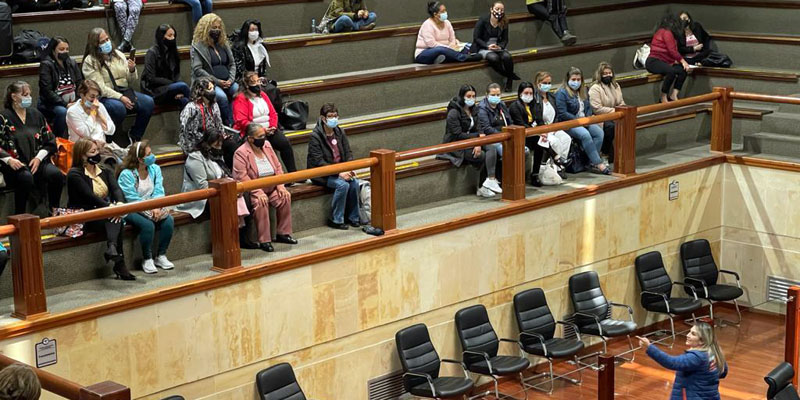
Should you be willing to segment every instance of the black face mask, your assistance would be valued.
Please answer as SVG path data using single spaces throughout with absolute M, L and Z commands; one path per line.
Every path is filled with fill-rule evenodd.
M 68 52 L 63 52 L 65 53 L 58 53 L 57 56 L 58 59 L 63 62 L 66 62 L 70 57 Z
M 682 27 L 684 28 L 684 29 L 689 27 L 690 25 L 690 21 L 688 20 L 681 20 Z
M 252 144 L 256 147 L 258 148 L 262 148 L 264 146 L 266 139 L 267 138 L 260 138 L 256 139 L 253 139 L 253 140 Z
M 203 93 L 203 97 L 211 104 L 213 104 L 216 100 L 216 92 L 213 90 L 208 90 Z
M 605 76 L 601 77 L 601 82 L 604 84 L 608 85 L 612 82 L 613 78 L 613 76 Z
M 100 163 L 101 159 L 101 155 L 99 153 L 92 156 L 87 157 L 87 162 L 91 165 L 96 165 Z
M 253 93 L 253 94 L 258 95 L 261 93 L 261 89 L 259 85 L 255 85 L 253 86 L 248 86 L 248 90 Z
M 216 42 L 218 42 L 221 36 L 221 30 L 217 29 L 213 29 L 209 31 L 209 36 Z
M 211 147 L 208 152 L 209 152 L 209 155 L 213 158 L 218 158 L 222 156 L 222 149 Z
M 170 49 L 175 48 L 177 47 L 176 40 L 174 39 L 169 40 L 165 39 L 163 42 L 166 47 Z
M 501 20 L 504 16 L 504 12 L 492 12 L 493 16 L 498 20 Z

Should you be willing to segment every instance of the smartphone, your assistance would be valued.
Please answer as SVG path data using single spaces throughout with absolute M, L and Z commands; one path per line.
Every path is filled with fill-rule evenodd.
M 135 58 L 137 49 L 135 48 L 131 48 L 129 55 L 129 59 L 131 59 L 135 61 Z

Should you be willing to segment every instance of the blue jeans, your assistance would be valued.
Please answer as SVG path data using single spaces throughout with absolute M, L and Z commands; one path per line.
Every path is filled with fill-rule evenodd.
M 44 115 L 47 120 L 52 122 L 53 133 L 58 137 L 66 138 L 68 137 L 66 120 L 67 108 L 59 105 L 53 106 L 48 106 L 41 102 L 39 102 L 37 109 Z
M 152 251 L 152 244 L 156 229 L 159 229 L 158 242 L 158 248 L 156 256 L 166 255 L 174 230 L 174 218 L 170 215 L 160 221 L 155 222 L 139 213 L 132 213 L 125 216 L 125 221 L 135 227 L 139 233 L 139 239 L 142 251 L 142 255 L 145 260 L 154 258 Z
M 503 155 L 503 148 L 502 143 L 495 143 L 487 145 L 487 147 L 494 147 L 496 150 L 498 159 L 501 159 Z M 530 150 L 528 147 L 525 147 L 525 154 L 529 154 Z
M 126 116 L 129 112 L 136 113 L 135 122 L 129 133 L 130 138 L 135 141 L 139 141 L 144 135 L 155 105 L 152 97 L 148 95 L 138 92 L 136 92 L 137 101 L 133 110 L 128 111 L 120 100 L 108 98 L 101 98 L 100 101 L 105 107 L 109 115 L 119 131 Z
M 216 101 L 220 109 L 221 117 L 225 126 L 231 126 L 233 122 L 231 103 L 229 99 L 234 97 L 238 89 L 238 83 L 233 83 L 227 90 L 223 89 L 219 86 L 215 86 Z
M 350 222 L 356 223 L 360 222 L 359 211 L 359 184 L 358 179 L 352 179 L 346 182 L 337 175 L 334 177 L 328 177 L 326 185 L 327 187 L 335 190 L 333 195 L 332 204 L 332 221 L 337 224 L 344 224 L 344 217 L 346 212 L 349 223 Z
M 428 64 L 433 64 L 436 58 L 441 55 L 445 55 L 445 62 L 462 62 L 466 60 L 468 56 L 468 54 L 454 50 L 448 47 L 440 46 L 427 49 L 422 51 L 415 59 L 415 63 Z
M 166 91 L 162 94 L 154 98 L 154 102 L 160 105 L 164 104 L 167 105 L 171 105 L 175 104 L 179 105 L 181 110 L 188 104 L 190 96 L 190 88 L 185 82 L 179 81 L 168 85 Z M 174 98 L 179 94 L 183 95 L 182 99 L 177 100 Z
M 212 12 L 213 8 L 213 0 L 176 0 L 182 2 L 188 5 L 191 9 L 193 20 L 195 24 L 201 19 L 203 15 L 207 14 Z
M 602 128 L 594 124 L 586 126 L 578 127 L 567 130 L 567 133 L 575 140 L 579 140 L 585 152 L 593 165 L 603 164 L 603 161 L 599 154 L 604 138 L 604 133 Z
M 356 31 L 360 30 L 361 27 L 376 22 L 377 17 L 374 12 L 369 12 L 367 20 L 361 19 L 355 21 L 349 17 L 345 15 L 343 15 L 336 19 L 334 24 L 332 33 Z

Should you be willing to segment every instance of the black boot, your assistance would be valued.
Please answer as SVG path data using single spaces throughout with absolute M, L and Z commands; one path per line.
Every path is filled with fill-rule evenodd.
M 511 78 L 507 78 L 506 83 L 504 88 L 504 92 L 511 92 L 513 89 L 513 81 Z
M 260 245 L 249 240 L 247 233 L 248 233 L 247 226 L 246 226 L 239 229 L 240 247 L 242 249 L 261 249 Z
M 115 256 L 113 271 L 118 279 L 123 280 L 129 281 L 136 280 L 135 276 L 131 274 L 126 265 L 124 259 L 122 255 Z
M 542 183 L 538 175 L 539 174 L 531 174 L 530 178 L 531 184 L 532 186 L 537 187 L 542 187 Z
M 117 49 L 122 52 L 125 53 L 129 52 L 130 51 L 132 47 L 131 43 L 126 40 L 122 40 L 118 46 Z

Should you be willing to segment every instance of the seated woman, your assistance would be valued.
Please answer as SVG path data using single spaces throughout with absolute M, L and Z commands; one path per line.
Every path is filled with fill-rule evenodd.
M 338 126 L 339 116 L 337 107 L 331 103 L 327 103 L 322 106 L 317 123 L 310 136 L 307 155 L 307 169 L 344 162 L 351 161 L 353 157 L 344 129 Z M 354 170 L 334 175 L 312 179 L 312 183 L 334 190 L 332 201 L 332 214 L 328 221 L 329 226 L 336 229 L 347 230 L 348 226 L 345 222 L 345 217 L 352 228 L 361 226 L 359 211 L 359 183 Z
M 376 14 L 367 10 L 365 0 L 332 0 L 325 17 L 329 19 L 328 29 L 332 33 L 359 31 L 365 31 L 374 29 L 377 18 Z
M 702 61 L 706 59 L 712 53 L 711 37 L 699 22 L 693 20 L 687 11 L 681 11 L 679 17 L 683 34 L 677 38 L 678 51 L 683 57 L 686 62 L 691 65 L 703 65 Z
M 122 163 L 117 170 L 117 177 L 119 186 L 123 193 L 126 203 L 130 203 L 164 197 L 163 179 L 160 167 L 156 163 L 156 158 L 149 146 L 149 141 L 143 140 L 132 145 Z M 139 233 L 139 239 L 143 257 L 142 270 L 148 274 L 157 273 L 156 266 L 166 270 L 174 269 L 174 265 L 167 258 L 166 253 L 172 237 L 174 228 L 174 220 L 168 208 L 158 208 L 137 213 L 132 213 L 125 216 L 125 221 L 136 227 Z M 158 247 L 155 259 L 153 259 L 152 246 L 156 228 L 159 232 L 158 239 Z
M 243 23 L 235 42 L 232 47 L 233 56 L 235 60 L 236 69 L 235 82 L 240 82 L 244 76 L 245 72 L 252 71 L 256 72 L 258 76 L 265 77 L 267 74 L 267 69 L 271 67 L 269 55 L 263 37 L 260 21 L 255 19 L 248 19 Z
M 0 242 L 0 276 L 1 276 L 7 265 L 8 260 L 9 258 L 7 249 Z
M 259 246 L 263 251 L 270 252 L 275 251 L 272 245 L 269 207 L 271 206 L 276 209 L 277 225 L 275 242 L 293 244 L 299 243 L 291 236 L 292 230 L 291 207 L 291 195 L 285 187 L 281 184 L 251 191 L 245 198 L 250 204 L 249 209 L 257 224 Z M 270 145 L 266 140 L 267 132 L 263 126 L 253 123 L 245 127 L 246 140 L 237 150 L 234 156 L 233 175 L 236 180 L 242 182 L 270 176 L 283 174 L 282 167 Z
M 510 112 L 501 97 L 501 86 L 496 83 L 492 83 L 487 86 L 485 98 L 478 104 L 478 132 L 484 135 L 489 135 L 502 132 L 503 128 L 511 124 Z M 488 177 L 482 186 L 498 194 L 502 194 L 502 189 L 497 179 Z M 495 148 L 499 158 L 503 157 L 503 150 L 502 143 L 495 143 L 486 146 Z M 524 151 L 528 152 L 527 147 Z
M 615 80 L 615 75 L 612 66 L 606 62 L 601 62 L 596 70 L 593 84 L 589 90 L 589 97 L 594 115 L 599 115 L 611 113 L 615 111 L 615 107 L 625 105 L 620 85 Z M 601 152 L 607 156 L 610 163 L 614 163 L 614 147 L 613 142 L 615 135 L 615 121 L 608 121 L 603 124 L 604 139 Z
M 230 169 L 226 166 L 222 155 L 223 137 L 220 133 L 213 131 L 208 131 L 204 136 L 201 142 L 196 146 L 197 150 L 188 153 L 184 167 L 183 182 L 181 192 L 188 192 L 196 190 L 205 189 L 209 187 L 208 182 L 214 180 L 232 176 Z M 199 200 L 197 201 L 183 204 L 178 206 L 177 210 L 188 213 L 196 219 L 202 215 L 206 209 L 207 200 Z
M 294 153 L 291 144 L 279 127 L 278 122 L 278 115 L 266 93 L 261 90 L 260 79 L 256 72 L 245 72 L 243 79 L 240 84 L 240 90 L 233 102 L 234 122 L 233 128 L 239 131 L 240 137 L 244 138 L 247 125 L 255 123 L 265 128 L 267 135 L 267 139 L 273 149 L 280 152 L 281 159 L 286 167 L 287 172 L 291 173 L 297 170 L 295 163 Z
M 676 100 L 686 78 L 690 67 L 678 50 L 678 39 L 680 35 L 681 26 L 673 14 L 666 14 L 661 20 L 651 41 L 649 55 L 645 62 L 645 66 L 648 72 L 663 75 L 661 90 L 661 102 L 664 103 Z
M 505 91 L 511 91 L 513 80 L 519 80 L 520 78 L 514 71 L 514 66 L 512 57 L 510 52 L 506 49 L 508 44 L 509 21 L 505 13 L 505 7 L 503 1 L 494 1 L 490 7 L 490 15 L 482 17 L 478 20 L 473 32 L 473 40 L 471 50 L 472 53 L 477 53 L 488 62 L 491 67 L 506 79 Z
M 513 124 L 527 128 L 550 124 L 555 120 L 556 114 L 554 106 L 555 100 L 545 83 L 541 83 L 546 79 L 551 80 L 549 73 L 541 72 L 536 75 L 539 86 L 543 86 L 549 90 L 536 90 L 533 84 L 529 82 L 522 82 L 518 89 L 518 99 L 511 104 L 509 110 Z M 572 139 L 563 131 L 558 131 L 539 136 L 531 136 L 526 138 L 526 147 L 533 150 L 533 169 L 530 179 L 532 185 L 538 187 L 543 186 L 539 177 L 539 171 L 542 163 L 545 159 L 545 154 L 553 159 L 554 163 L 562 167 L 567 165 L 571 162 L 567 157 Z M 559 171 L 562 178 L 566 175 Z
M 177 143 L 183 152 L 188 154 L 197 150 L 197 146 L 208 132 L 213 132 L 224 137 L 224 129 L 220 114 L 219 108 L 215 101 L 216 97 L 215 86 L 211 77 L 204 77 L 198 79 L 193 82 L 191 90 L 191 101 L 182 111 L 179 118 L 180 123 Z
M 478 54 L 468 54 L 462 50 L 463 46 L 457 39 L 451 23 L 450 23 L 445 5 L 438 1 L 428 2 L 428 14 L 431 16 L 421 25 L 416 42 L 415 62 L 423 64 L 440 64 L 444 62 L 451 62 L 478 61 L 483 58 Z
M 180 79 L 180 60 L 177 49 L 177 34 L 174 28 L 168 24 L 162 24 L 155 31 L 155 44 L 146 52 L 144 71 L 141 78 L 141 88 L 143 92 L 153 97 L 155 104 L 164 105 L 178 105 L 182 110 L 189 101 L 189 86 Z
M 67 114 L 67 125 L 69 129 L 69 141 L 76 142 L 83 138 L 95 141 L 104 163 L 116 164 L 116 157 L 112 151 L 112 147 L 117 147 L 111 140 L 115 132 L 116 126 L 103 105 L 99 100 L 100 96 L 100 87 L 93 80 L 84 80 L 78 89 L 78 93 L 80 97 L 76 103 L 69 107 Z
M 193 81 L 206 77 L 211 78 L 215 86 L 216 100 L 221 112 L 223 123 L 230 127 L 233 122 L 230 100 L 237 92 L 238 86 L 235 81 L 236 71 L 235 59 L 225 34 L 225 24 L 218 15 L 211 13 L 202 17 L 195 28 L 190 54 Z
M 566 74 L 564 82 L 556 94 L 556 109 L 561 121 L 568 121 L 593 115 L 586 90 L 584 85 L 582 72 L 579 68 L 571 67 Z M 592 165 L 591 171 L 600 174 L 610 175 L 611 171 L 600 156 L 599 151 L 602 147 L 604 135 L 601 127 L 596 124 L 571 128 L 567 132 L 574 140 L 578 140 Z
M 68 201 L 68 208 L 88 210 L 112 206 L 124 202 L 124 196 L 119 187 L 112 171 L 100 168 L 99 164 L 101 159 L 98 147 L 93 141 L 86 139 L 81 139 L 73 145 L 73 164 L 67 175 Z M 123 253 L 122 240 L 123 218 L 119 216 L 105 220 L 91 221 L 85 224 L 85 230 L 105 233 L 106 239 L 106 249 L 104 253 L 105 263 L 113 262 L 113 271 L 117 278 L 123 280 L 136 280 L 135 276 L 130 273 L 126 265 Z
M 136 113 L 135 122 L 128 135 L 131 143 L 138 141 L 143 137 L 150 120 L 154 107 L 153 98 L 143 93 L 134 91 L 133 87 L 138 78 L 135 61 L 127 59 L 121 51 L 114 49 L 109 36 L 103 28 L 94 28 L 88 35 L 86 51 L 82 65 L 82 70 L 85 77 L 94 81 L 100 86 L 102 96 L 100 100 L 107 110 L 115 125 L 121 127 L 125 116 L 130 113 Z
M 553 31 L 559 38 L 564 45 L 569 46 L 573 45 L 577 42 L 577 37 L 571 34 L 568 27 L 566 16 L 567 11 L 566 0 L 526 0 L 527 10 L 538 19 L 544 21 L 549 22 Z
M 486 136 L 478 131 L 476 100 L 476 89 L 470 85 L 463 85 L 460 89 L 458 95 L 451 100 L 447 108 L 446 128 L 442 143 L 446 143 Z M 495 192 L 488 188 L 485 181 L 489 179 L 496 180 L 497 149 L 493 146 L 477 146 L 471 149 L 460 150 L 440 155 L 436 158 L 448 160 L 458 168 L 465 163 L 482 168 L 478 183 L 477 197 L 495 197 Z
M 83 81 L 84 77 L 79 66 L 70 56 L 69 42 L 63 36 L 55 36 L 50 41 L 39 67 L 39 100 L 38 109 L 51 123 L 55 136 L 67 138 L 67 125 L 66 121 L 67 109 L 77 101 L 76 91 Z
M 13 214 L 22 214 L 26 212 L 26 206 L 34 185 L 46 187 L 47 199 L 50 211 L 59 207 L 62 190 L 65 182 L 64 174 L 49 160 L 56 151 L 55 137 L 50 131 L 43 116 L 33 105 L 30 86 L 25 81 L 15 81 L 6 88 L 4 108 L 0 115 L 0 168 L 7 182 L 7 186 L 14 189 L 15 206 Z

